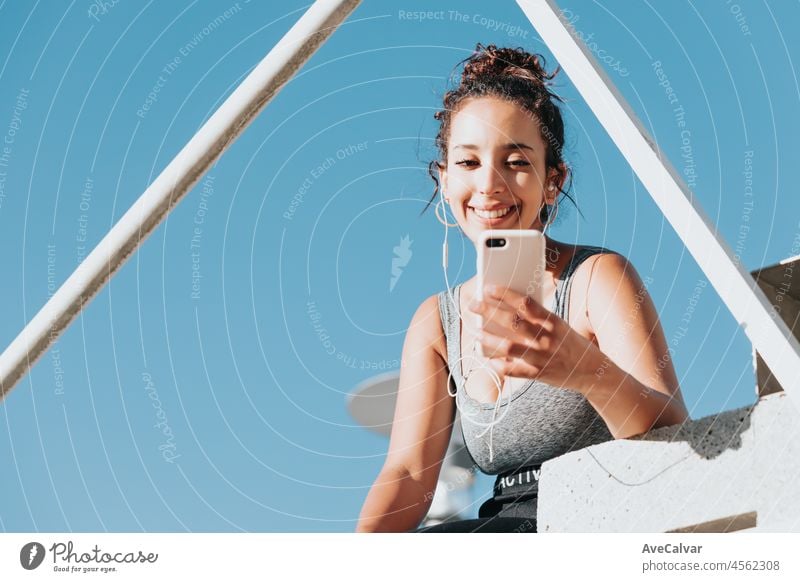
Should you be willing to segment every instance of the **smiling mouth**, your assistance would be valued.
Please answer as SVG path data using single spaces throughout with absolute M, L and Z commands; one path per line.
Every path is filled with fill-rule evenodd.
M 518 211 L 518 206 L 513 206 L 497 209 L 488 210 L 475 208 L 470 206 L 469 209 L 479 218 L 483 220 L 496 220 L 505 217 L 513 211 Z

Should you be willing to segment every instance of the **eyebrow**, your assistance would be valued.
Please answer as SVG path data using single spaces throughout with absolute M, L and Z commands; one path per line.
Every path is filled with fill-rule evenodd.
M 508 143 L 501 147 L 504 149 L 525 149 L 535 151 L 534 148 L 524 143 L 520 143 L 512 142 L 513 143 Z M 459 144 L 455 145 L 453 149 L 460 148 L 464 149 L 475 150 L 479 149 L 478 145 L 470 144 Z

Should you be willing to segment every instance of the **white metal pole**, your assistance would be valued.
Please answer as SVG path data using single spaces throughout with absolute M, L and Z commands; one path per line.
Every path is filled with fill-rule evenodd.
M 722 238 L 718 236 L 681 177 L 666 157 L 661 154 L 658 147 L 625 99 L 582 41 L 566 25 L 554 0 L 516 0 L 519 5 L 631 166 L 695 259 L 783 388 L 800 409 L 800 345 L 749 273 L 733 260 L 733 255 Z
M 253 119 L 359 4 L 361 0 L 317 0 L 245 79 L 191 139 L 42 308 L 0 356 L 0 400 L 4 397 L 119 268 L 242 132 Z

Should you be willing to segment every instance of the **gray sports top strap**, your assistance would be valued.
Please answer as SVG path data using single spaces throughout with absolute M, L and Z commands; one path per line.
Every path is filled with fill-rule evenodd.
M 447 291 L 439 293 L 438 300 L 441 319 L 446 338 L 448 362 L 458 363 L 449 367 L 461 415 L 461 426 L 468 451 L 479 468 L 487 474 L 501 474 L 511 472 L 521 467 L 537 464 L 568 452 L 613 439 L 605 423 L 583 395 L 573 391 L 552 386 L 536 380 L 531 380 L 511 396 L 510 409 L 504 410 L 509 404 L 508 398 L 502 402 L 496 416 L 506 415 L 492 429 L 492 461 L 489 460 L 489 434 L 477 437 L 492 420 L 495 403 L 482 403 L 465 394 L 461 357 L 461 323 L 456 306 L 460 305 L 460 283 L 452 291 L 452 300 Z M 575 252 L 571 260 L 558 279 L 551 311 L 567 321 L 569 316 L 569 298 L 574 273 L 581 263 L 594 254 L 612 252 L 602 247 L 584 247 Z

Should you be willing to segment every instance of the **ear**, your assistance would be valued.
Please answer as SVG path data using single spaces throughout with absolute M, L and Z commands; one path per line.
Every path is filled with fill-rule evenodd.
M 439 179 L 440 191 L 446 194 L 448 190 L 447 183 L 448 174 L 447 173 L 446 166 L 437 162 L 438 173 Z
M 545 200 L 548 205 L 553 205 L 555 202 L 558 194 L 563 187 L 568 174 L 568 170 L 565 164 L 562 161 L 557 168 L 551 168 L 548 173 L 548 178 L 546 183 L 544 192 L 545 196 Z M 548 189 L 551 185 L 554 186 L 553 190 Z

